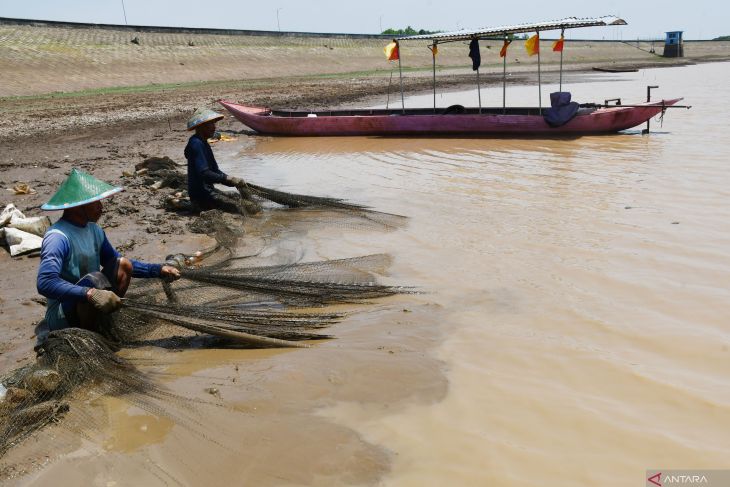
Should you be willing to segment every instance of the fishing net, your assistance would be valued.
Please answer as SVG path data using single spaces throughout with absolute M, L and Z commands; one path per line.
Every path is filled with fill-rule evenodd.
M 245 214 L 254 214 L 261 210 L 255 199 L 263 199 L 293 209 L 315 208 L 348 211 L 355 215 L 375 221 L 389 222 L 385 226 L 393 225 L 397 221 L 405 219 L 401 216 L 375 211 L 365 205 L 347 202 L 343 199 L 323 196 L 316 196 L 287 192 L 247 182 L 244 186 L 239 188 L 240 200 L 229 193 L 216 190 L 216 197 L 230 200 L 242 206 Z M 176 169 L 174 162 L 166 158 L 152 158 L 144 162 L 149 171 L 145 180 L 145 184 L 156 185 L 161 188 L 183 189 L 187 187 L 187 176 Z M 192 206 L 189 201 L 183 204 L 180 196 L 169 195 L 163 199 L 163 205 L 174 211 L 182 209 L 191 210 Z M 193 228 L 198 224 L 193 222 Z M 174 200 L 174 204 L 169 203 Z
M 321 306 L 334 303 L 355 303 L 370 299 L 388 296 L 409 291 L 405 288 L 383 285 L 366 275 L 357 264 L 367 262 L 361 258 L 332 261 L 273 266 L 251 267 L 229 267 L 230 260 L 212 269 L 183 269 L 182 278 L 199 283 L 243 291 L 269 297 L 274 297 L 287 304 L 301 306 Z M 333 280 L 326 277 L 332 273 L 337 279 Z
M 347 317 L 348 313 L 329 311 L 325 307 L 333 304 L 356 303 L 413 291 L 408 288 L 378 282 L 392 260 L 387 254 L 381 254 L 325 261 L 303 262 L 287 254 L 262 253 L 266 246 L 266 238 L 246 240 L 261 242 L 261 249 L 245 255 L 236 254 L 249 249 L 243 241 L 244 221 L 238 216 L 211 209 L 189 224 L 192 231 L 213 235 L 218 243 L 215 248 L 189 256 L 175 255 L 169 260 L 181 269 L 181 279 L 170 284 L 157 280 L 135 280 L 125 297 L 123 308 L 105 321 L 100 333 L 74 328 L 52 332 L 40 347 L 36 362 L 0 377 L 3 394 L 0 404 L 0 460 L 12 448 L 46 426 L 58 423 L 78 437 L 91 438 L 98 423 L 80 404 L 88 405 L 88 397 L 117 396 L 156 416 L 165 416 L 204 437 L 205 432 L 194 411 L 198 404 L 169 392 L 154 377 L 118 355 L 120 348 L 150 345 L 173 348 L 189 346 L 204 337 L 215 337 L 215 346 L 272 347 L 305 347 L 313 341 L 333 338 L 325 329 Z M 379 228 L 400 226 L 404 217 L 377 212 L 333 198 L 309 197 L 250 185 L 254 195 L 300 209 L 294 227 L 310 228 L 318 222 L 352 224 L 356 220 Z M 268 226 L 268 238 L 275 238 L 287 229 L 287 219 L 272 214 L 261 218 Z M 13 468 L 0 463 L 0 480 Z M 164 176 L 174 181 L 176 175 L 166 172 Z M 156 358 L 146 364 L 154 367 Z
M 347 209 L 360 211 L 368 208 L 358 204 L 348 203 L 341 199 L 326 197 L 320 197 L 291 193 L 264 187 L 251 183 L 247 183 L 245 188 L 240 192 L 244 195 L 247 195 L 247 190 L 260 197 L 291 208 L 318 207 L 324 207 L 340 209 Z
M 16 370 L 0 379 L 6 391 L 4 399 L 0 404 L 0 458 L 12 447 L 17 444 L 35 431 L 62 418 L 69 410 L 68 400 L 73 393 L 85 386 L 95 389 L 96 394 L 137 395 L 137 402 L 150 409 L 150 397 L 161 395 L 161 390 L 134 367 L 115 354 L 117 346 L 96 333 L 78 328 L 71 328 L 52 332 L 39 348 L 36 363 Z
M 165 418 L 214 447 L 232 448 L 210 438 L 205 425 L 200 419 L 207 408 L 223 407 L 215 402 L 181 396 L 172 392 L 162 385 L 154 368 L 160 365 L 159 359 L 124 359 L 119 354 L 119 345 L 94 332 L 75 327 L 52 332 L 39 348 L 36 362 L 13 371 L 0 378 L 5 393 L 0 405 L 0 482 L 26 474 L 39 466 L 37 458 L 45 462 L 82 440 L 98 444 L 105 443 L 103 428 L 110 420 L 105 409 L 96 399 L 113 397 L 124 401 L 127 408 L 132 407 L 156 418 Z M 23 442 L 42 429 L 54 425 L 52 433 L 37 442 Z M 20 452 L 10 451 L 22 443 L 23 447 Z
M 124 309 L 118 314 L 109 330 L 110 337 L 125 344 L 147 339 L 153 334 L 159 340 L 159 330 L 169 330 L 171 325 L 202 333 L 212 334 L 241 343 L 260 346 L 298 346 L 292 342 L 332 338 L 321 330 L 343 319 L 346 313 L 317 311 L 313 309 L 334 303 L 360 303 L 367 300 L 411 291 L 407 288 L 378 284 L 373 269 L 382 269 L 390 260 L 389 255 L 380 254 L 368 256 L 325 261 L 266 266 L 246 266 L 246 258 L 227 257 L 209 266 L 181 268 L 181 280 L 171 283 L 149 282 L 131 289 L 127 296 Z M 185 263 L 194 259 L 181 255 L 171 256 L 169 262 Z
M 70 400 L 79 389 L 88 394 L 121 396 L 143 409 L 157 415 L 173 416 L 176 423 L 187 423 L 194 429 L 197 420 L 171 413 L 164 405 L 180 400 L 116 353 L 122 347 L 155 344 L 161 346 L 178 346 L 201 335 L 213 335 L 230 344 L 259 347 L 302 347 L 302 342 L 333 338 L 322 331 L 346 317 L 347 313 L 322 310 L 325 304 L 362 302 L 369 299 L 412 291 L 407 288 L 378 284 L 376 275 L 388 267 L 391 257 L 381 254 L 344 259 L 253 267 L 246 258 L 238 258 L 221 248 L 209 254 L 211 264 L 203 266 L 183 266 L 181 279 L 173 283 L 151 280 L 137 281 L 127 294 L 122 311 L 112 315 L 102 328 L 103 335 L 87 330 L 72 328 L 52 332 L 40 347 L 37 362 L 17 370 L 0 379 L 6 393 L 0 405 L 0 458 L 11 448 L 44 426 L 60 421 L 69 410 Z M 172 260 L 190 263 L 201 257 L 176 255 Z

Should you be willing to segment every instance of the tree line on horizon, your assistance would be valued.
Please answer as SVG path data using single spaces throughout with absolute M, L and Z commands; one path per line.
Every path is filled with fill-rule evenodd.
M 416 30 L 409 25 L 404 30 L 403 28 L 399 29 L 389 28 L 383 31 L 381 34 L 386 35 L 396 35 L 400 36 L 407 35 L 423 35 L 439 33 L 444 31 L 430 31 L 423 29 Z
M 408 25 L 406 28 L 397 29 L 389 28 L 381 32 L 382 35 L 404 36 L 421 35 L 436 34 L 446 32 L 442 30 L 431 31 L 423 29 L 417 30 Z M 509 39 L 520 40 L 526 40 L 529 36 L 526 34 L 510 34 L 507 36 Z

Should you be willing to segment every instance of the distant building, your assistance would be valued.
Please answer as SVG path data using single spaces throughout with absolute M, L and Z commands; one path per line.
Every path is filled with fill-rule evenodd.
M 672 31 L 670 32 L 666 32 L 666 37 L 663 55 L 663 57 L 684 57 L 683 48 L 683 39 L 682 37 L 683 31 Z

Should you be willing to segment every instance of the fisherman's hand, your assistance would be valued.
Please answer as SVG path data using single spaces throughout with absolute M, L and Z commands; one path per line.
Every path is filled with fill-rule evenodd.
M 120 309 L 122 305 L 121 299 L 113 291 L 102 290 L 91 288 L 87 293 L 87 299 L 94 307 L 103 313 L 108 314 Z
M 239 178 L 235 177 L 229 177 L 228 180 L 231 186 L 239 188 L 240 187 L 245 187 L 246 185 L 245 181 Z
M 160 278 L 168 282 L 175 281 L 181 277 L 180 271 L 178 268 L 168 265 L 162 265 L 160 272 Z

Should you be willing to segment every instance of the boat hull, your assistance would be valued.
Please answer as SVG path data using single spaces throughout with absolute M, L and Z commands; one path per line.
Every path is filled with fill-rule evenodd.
M 419 112 L 402 114 L 397 111 L 371 110 L 352 111 L 342 115 L 331 112 L 314 116 L 301 112 L 292 112 L 290 116 L 280 115 L 267 108 L 246 106 L 223 100 L 219 101 L 231 114 L 248 127 L 262 134 L 288 136 L 454 136 L 458 135 L 477 136 L 497 135 L 550 136 L 613 133 L 640 125 L 661 112 L 664 107 L 677 103 L 681 98 L 627 106 L 613 106 L 594 110 L 584 114 L 579 114 L 567 123 L 559 127 L 550 127 L 540 114 L 507 114 L 485 113 L 433 114 L 423 110 Z

